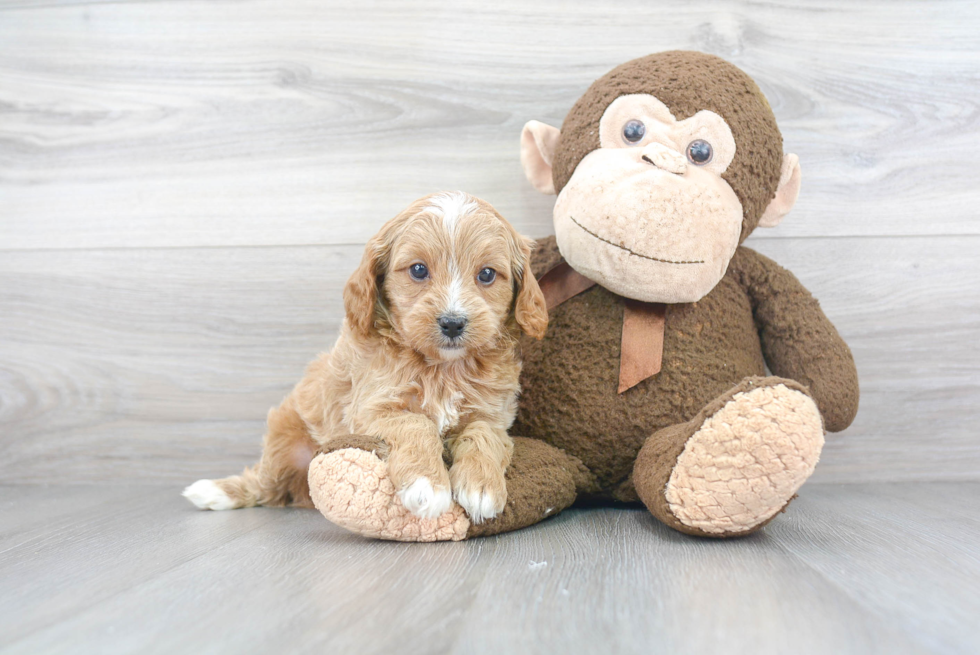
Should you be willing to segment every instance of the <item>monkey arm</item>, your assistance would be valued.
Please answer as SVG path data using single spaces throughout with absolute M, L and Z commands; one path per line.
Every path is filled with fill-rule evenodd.
M 770 259 L 747 248 L 739 247 L 729 267 L 750 297 L 765 359 L 773 374 L 798 381 L 808 386 L 821 412 L 827 431 L 837 432 L 847 428 L 853 420 L 858 409 L 859 389 L 856 369 L 850 349 L 820 308 L 818 302 L 793 275 Z

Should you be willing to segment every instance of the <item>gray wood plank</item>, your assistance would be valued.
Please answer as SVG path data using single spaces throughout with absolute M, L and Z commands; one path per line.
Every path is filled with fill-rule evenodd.
M 979 271 L 973 270 L 980 258 L 980 239 L 922 238 L 902 239 L 750 240 L 749 244 L 793 271 L 818 299 L 853 351 L 861 383 L 860 409 L 853 425 L 845 432 L 829 436 L 814 480 L 829 482 L 916 479 L 980 479 L 980 314 Z
M 92 485 L 81 485 L 68 487 L 64 483 L 52 485 L 37 484 L 14 486 L 5 483 L 0 489 L 0 558 L 7 551 L 23 545 L 41 534 L 61 530 L 80 521 L 89 520 L 94 513 L 105 512 L 104 505 L 109 494 L 105 488 Z M 149 495 L 149 491 L 138 489 L 133 494 Z
M 259 0 L 236 3 L 162 1 L 0 0 L 0 482 L 0 516 L 0 648 L 6 652 L 752 652 L 978 652 L 980 485 L 980 421 L 980 189 L 980 4 L 964 0 L 758 2 L 709 0 L 672 5 L 546 0 L 537 3 L 422 0 L 413 4 Z M 784 225 L 753 237 L 750 244 L 791 269 L 816 294 L 855 352 L 862 381 L 862 407 L 854 427 L 829 439 L 813 481 L 786 514 L 754 538 L 724 543 L 693 540 L 665 529 L 640 510 L 575 510 L 521 533 L 460 544 L 408 545 L 365 542 L 304 511 L 195 512 L 177 493 L 189 480 L 231 473 L 257 457 L 265 410 L 287 392 L 314 353 L 331 345 L 341 318 L 340 290 L 367 237 L 411 199 L 433 190 L 461 188 L 490 200 L 526 234 L 548 234 L 552 200 L 531 190 L 519 168 L 516 136 L 531 117 L 557 125 L 590 81 L 631 57 L 669 48 L 692 48 L 723 55 L 754 75 L 773 104 L 789 150 L 801 155 L 805 182 L 799 203 Z
M 932 652 L 973 654 L 980 650 L 980 631 L 975 623 L 980 609 L 980 552 L 977 548 L 977 537 L 980 532 L 980 483 L 963 483 L 955 485 L 937 484 L 894 485 L 850 485 L 845 489 L 822 486 L 807 488 L 782 521 L 774 521 L 766 535 L 808 563 L 825 578 L 832 581 L 861 607 L 909 634 Z
M 527 540 L 514 541 L 529 566 L 516 566 L 512 553 L 502 552 L 494 559 L 494 574 L 483 579 L 478 597 L 467 617 L 453 652 L 588 652 L 643 653 L 656 652 L 701 653 L 822 653 L 921 652 L 917 645 L 909 643 L 900 630 L 875 619 L 820 576 L 761 535 L 740 541 L 718 542 L 688 538 L 655 522 L 645 510 L 585 510 L 533 532 Z M 512 588 L 531 586 L 524 596 L 513 598 Z
M 9 253 L 0 264 L 0 420 L 0 450 L 5 456 L 1 477 L 9 481 L 175 479 L 174 472 L 193 476 L 221 474 L 219 464 L 239 466 L 255 459 L 266 411 L 287 393 L 316 353 L 331 346 L 342 316 L 341 287 L 360 256 L 361 248 L 323 248 L 64 251 L 54 258 L 48 253 Z
M 257 0 L 235 4 L 179 2 L 6 3 L 0 26 L 0 188 L 4 217 L 0 224 L 0 249 L 363 243 L 379 224 L 417 196 L 433 190 L 461 188 L 488 199 L 525 232 L 545 233 L 550 222 L 551 199 L 537 195 L 523 179 L 518 162 L 518 136 L 524 121 L 534 118 L 557 124 L 591 81 L 622 61 L 667 48 L 694 48 L 726 56 L 754 75 L 769 96 L 785 134 L 786 148 L 802 156 L 805 183 L 798 208 L 774 235 L 980 234 L 975 181 L 980 175 L 980 43 L 975 37 L 980 7 L 974 2 L 849 2 L 830 0 L 801 3 L 705 2 L 679 4 L 666 11 L 658 4 L 625 4 L 616 9 L 589 1 L 497 2 L 490 13 L 481 2 L 380 3 L 369 11 L 352 2 Z
M 807 489 L 787 513 L 760 534 L 742 540 L 711 541 L 685 537 L 658 524 L 643 510 L 577 509 L 518 533 L 454 544 L 394 544 L 359 539 L 325 522 L 316 512 L 305 510 L 246 510 L 223 513 L 196 512 L 173 492 L 142 499 L 143 515 L 106 506 L 106 516 L 89 518 L 109 552 L 99 553 L 97 544 L 57 541 L 59 529 L 52 529 L 44 556 L 0 562 L 1 581 L 13 567 L 24 581 L 31 575 L 36 592 L 13 603 L 9 593 L 0 597 L 9 625 L 28 625 L 15 633 L 1 629 L 8 653 L 53 652 L 71 644 L 74 652 L 434 652 L 495 652 L 874 653 L 963 652 L 977 646 L 971 619 L 980 603 L 970 584 L 976 574 L 975 559 L 965 557 L 980 534 L 976 505 L 960 501 L 921 503 L 910 490 L 919 489 L 924 497 L 965 497 L 979 490 L 974 483 L 900 485 L 838 485 Z M 88 589 L 117 586 L 117 592 L 63 602 L 44 622 L 23 622 L 53 587 L 65 594 L 64 571 L 85 567 Z M 148 561 L 152 565 L 123 587 L 129 561 Z M 907 599 L 904 603 L 870 592 L 874 585 Z M 115 543 L 130 545 L 120 571 Z M 833 526 L 830 518 L 843 512 L 846 521 Z M 918 514 L 925 508 L 933 514 L 926 522 Z M 156 529 L 139 529 L 152 520 Z
M 360 247 L 282 248 L 7 252 L 0 263 L 0 478 L 17 482 L 186 481 L 234 472 L 257 459 L 265 412 L 288 392 L 314 354 L 331 346 L 341 317 L 341 286 L 360 255 Z M 980 238 L 927 238 L 796 239 L 754 240 L 751 244 L 794 271 L 817 296 L 854 350 L 862 382 L 861 408 L 856 423 L 845 433 L 830 436 L 814 480 L 825 482 L 884 480 L 980 479 L 980 443 L 976 426 L 980 417 L 980 307 L 975 283 L 980 277 Z
M 63 520 L 54 515 L 49 523 L 22 531 L 14 544 L 7 543 L 0 556 L 0 648 L 83 609 L 110 598 L 181 563 L 194 559 L 276 518 L 273 511 L 248 512 L 237 515 L 173 510 L 190 506 L 171 488 L 122 487 L 101 489 L 101 503 L 95 507 L 76 502 L 76 488 L 63 487 L 62 504 L 78 512 Z M 169 513 L 159 511 L 168 505 L 172 508 Z M 44 511 L 42 504 L 32 509 Z

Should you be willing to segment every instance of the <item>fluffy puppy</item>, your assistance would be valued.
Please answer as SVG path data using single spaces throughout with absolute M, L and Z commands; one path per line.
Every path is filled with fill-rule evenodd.
M 367 244 L 363 260 L 344 288 L 345 319 L 334 349 L 319 356 L 280 406 L 270 411 L 261 460 L 241 475 L 217 480 L 201 480 L 186 488 L 183 495 L 200 508 L 228 509 L 252 506 L 312 506 L 307 480 L 308 465 L 317 449 L 336 435 L 363 434 L 381 438 L 388 446 L 388 471 L 404 506 L 422 518 L 435 518 L 449 509 L 454 496 L 475 524 L 494 517 L 505 507 L 506 493 L 504 474 L 514 448 L 507 432 L 515 417 L 519 387 L 519 330 L 541 339 L 548 323 L 545 301 L 528 264 L 532 242 L 518 234 L 488 203 L 460 192 L 424 196 L 386 224 Z M 447 470 L 442 454 L 447 445 L 453 466 Z

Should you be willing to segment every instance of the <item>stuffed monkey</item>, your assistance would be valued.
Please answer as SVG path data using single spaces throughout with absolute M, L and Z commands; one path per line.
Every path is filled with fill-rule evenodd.
M 402 509 L 385 474 L 383 441 L 370 437 L 337 437 L 314 461 L 309 473 L 312 499 L 329 519 L 358 533 L 381 538 L 417 541 L 454 540 L 509 531 L 536 523 L 581 500 L 627 503 L 641 501 L 656 519 L 681 532 L 707 537 L 734 537 L 757 531 L 784 509 L 813 471 L 824 443 L 824 430 L 841 431 L 852 422 L 858 407 L 858 380 L 851 352 L 813 298 L 789 271 L 741 244 L 758 226 L 775 227 L 796 202 L 802 176 L 796 155 L 782 153 L 782 139 L 768 102 L 752 79 L 729 62 L 703 53 L 670 51 L 628 61 L 595 82 L 573 106 L 560 130 L 531 120 L 521 134 L 521 161 L 533 187 L 558 196 L 554 209 L 555 236 L 542 239 L 531 263 L 549 305 L 550 325 L 543 341 L 524 339 L 522 388 L 504 511 L 494 519 L 474 525 L 457 506 L 438 519 L 422 520 Z

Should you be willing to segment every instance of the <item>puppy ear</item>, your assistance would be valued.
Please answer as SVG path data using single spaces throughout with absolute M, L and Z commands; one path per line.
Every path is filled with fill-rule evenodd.
M 361 263 L 348 280 L 345 286 L 343 294 L 346 317 L 349 325 L 354 332 L 364 337 L 369 336 L 374 329 L 381 284 L 385 275 L 393 243 L 396 224 L 400 224 L 403 218 L 403 214 L 390 221 L 366 244 Z
M 548 322 L 548 315 L 546 301 L 530 267 L 530 257 L 534 241 L 520 235 L 511 228 L 513 240 L 512 248 L 513 274 L 517 289 L 514 307 L 515 320 L 524 332 L 535 339 L 541 339 L 545 334 Z
M 343 297 L 347 321 L 351 329 L 359 335 L 365 337 L 369 335 L 373 328 L 375 319 L 375 308 L 378 297 L 378 287 L 379 283 L 377 269 L 379 258 L 373 239 L 367 245 L 360 264 L 348 280 L 344 288 Z

